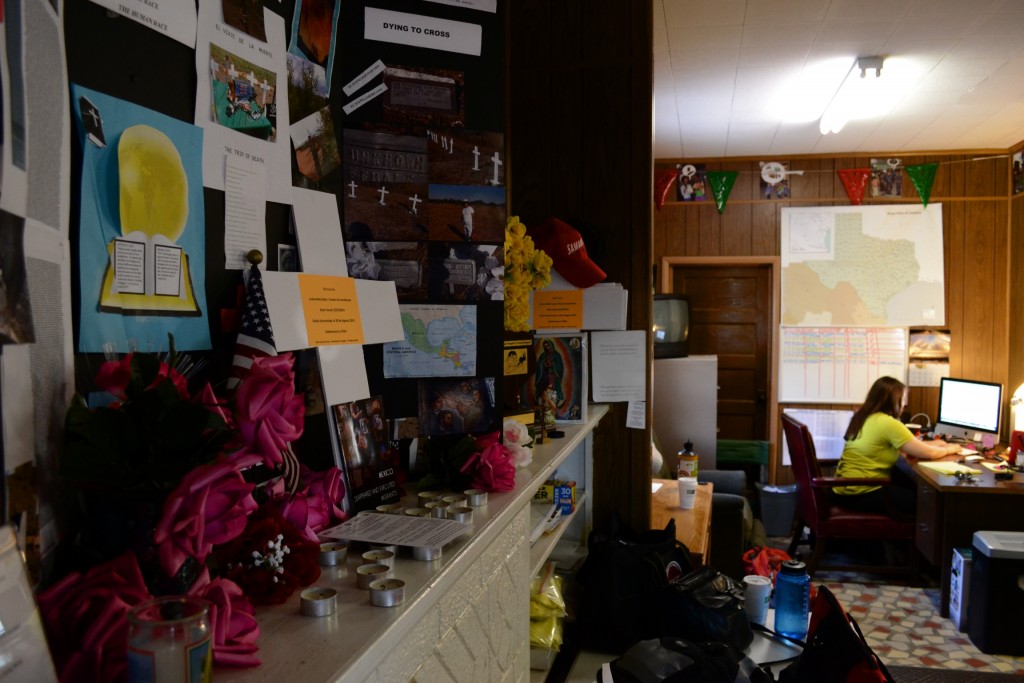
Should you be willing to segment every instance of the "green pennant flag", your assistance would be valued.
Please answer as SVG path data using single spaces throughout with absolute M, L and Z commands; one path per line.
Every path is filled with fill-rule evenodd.
M 727 200 L 738 174 L 736 171 L 707 171 L 707 177 L 713 193 L 719 213 L 723 213 Z
M 932 186 L 939 164 L 936 162 L 933 163 L 907 166 L 906 170 L 913 184 L 921 198 L 923 206 L 927 207 L 929 200 Z

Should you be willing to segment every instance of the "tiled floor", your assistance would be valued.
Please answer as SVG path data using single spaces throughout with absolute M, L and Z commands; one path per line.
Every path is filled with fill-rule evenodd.
M 822 572 L 815 576 L 813 584 L 826 584 L 857 622 L 871 647 L 887 666 L 906 666 L 1006 673 L 1024 675 L 1024 657 L 989 655 L 980 652 L 967 635 L 958 631 L 952 621 L 939 615 L 940 588 L 924 588 L 830 580 L 830 574 Z

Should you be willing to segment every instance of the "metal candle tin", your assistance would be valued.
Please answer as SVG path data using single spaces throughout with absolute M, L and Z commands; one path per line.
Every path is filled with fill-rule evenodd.
M 369 588 L 370 583 L 376 580 L 391 578 L 392 574 L 392 568 L 384 564 L 367 564 L 359 566 L 356 570 L 357 580 L 357 587 L 365 590 Z
M 443 519 L 447 517 L 447 511 L 449 507 L 449 504 L 440 500 L 435 500 L 425 504 L 424 507 L 431 510 L 431 517 Z
M 472 524 L 473 520 L 473 507 L 454 507 L 448 509 L 448 518 L 460 522 L 468 524 Z
M 414 546 L 412 549 L 413 557 L 414 559 L 424 561 L 433 561 L 441 558 L 442 554 L 442 547 L 424 547 Z
M 405 584 L 403 580 L 392 578 L 375 580 L 369 584 L 369 600 L 372 605 L 380 607 L 393 607 L 401 604 L 404 600 L 404 590 Z
M 381 513 L 392 514 L 397 514 L 403 509 L 403 505 L 400 503 L 393 503 L 391 504 L 386 504 L 380 505 L 376 507 L 376 511 Z
M 347 559 L 348 544 L 341 541 L 329 542 L 321 543 L 320 547 L 319 564 L 322 566 L 334 566 L 344 563 Z
M 395 553 L 389 550 L 374 549 L 362 553 L 363 564 L 382 564 L 394 567 Z
M 337 601 L 337 590 L 327 587 L 312 587 L 304 590 L 300 593 L 300 605 L 301 613 L 306 616 L 321 617 L 330 615 L 336 611 Z
M 487 505 L 487 491 L 476 489 L 465 490 L 467 501 L 470 506 L 479 507 Z
M 404 512 L 405 515 L 410 516 L 429 517 L 432 511 L 428 508 L 420 507 L 414 508 L 407 508 Z

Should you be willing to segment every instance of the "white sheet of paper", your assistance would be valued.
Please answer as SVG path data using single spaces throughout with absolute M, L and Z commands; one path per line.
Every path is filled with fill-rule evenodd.
M 466 532 L 469 525 L 453 520 L 425 517 L 417 517 L 371 512 L 366 512 L 350 519 L 340 525 L 319 533 L 321 540 L 335 539 L 363 541 L 379 544 L 439 548 L 456 539 Z
M 300 188 L 293 188 L 292 216 L 295 228 L 300 259 L 303 272 L 308 273 L 342 276 L 348 276 L 345 248 L 336 197 L 332 194 Z
M 299 273 L 291 273 L 270 271 L 263 275 L 264 291 L 274 333 L 275 345 L 279 352 L 310 348 L 299 285 Z M 393 341 L 404 338 L 394 282 L 386 281 L 355 280 L 356 294 L 359 304 L 365 344 Z
M 591 332 L 590 337 L 591 365 L 593 399 L 598 402 L 644 401 L 646 384 L 646 331 L 641 330 Z
M 364 17 L 364 39 L 478 56 L 481 55 L 482 29 L 480 25 L 427 16 L 366 7 Z
M 226 269 L 244 269 L 248 266 L 247 253 L 253 249 L 258 249 L 267 257 L 267 249 L 264 194 L 266 169 L 264 165 L 230 155 L 226 162 L 225 201 L 225 229 L 224 244 Z
M 359 345 L 334 345 L 317 347 L 320 362 L 321 378 L 326 405 L 336 405 L 341 403 L 369 398 L 370 391 L 365 369 L 363 347 Z
M 627 409 L 626 427 L 636 429 L 644 429 L 646 423 L 645 419 L 646 401 L 629 401 Z
M 199 0 L 198 37 L 196 47 L 197 84 L 195 124 L 204 129 L 203 169 L 204 185 L 213 189 L 225 190 L 226 157 L 230 155 L 265 165 L 265 195 L 266 200 L 287 204 L 292 201 L 291 182 L 289 123 L 287 88 L 286 46 L 284 21 L 281 16 L 265 8 L 264 19 L 267 42 L 262 42 L 224 23 L 222 19 L 220 0 Z M 211 44 L 221 47 L 233 56 L 275 73 L 276 133 L 275 141 L 260 140 L 220 124 L 212 119 L 212 103 Z
M 93 2 L 182 43 L 191 48 L 196 46 L 197 16 L 194 0 L 160 0 L 156 3 L 152 0 L 92 0 Z

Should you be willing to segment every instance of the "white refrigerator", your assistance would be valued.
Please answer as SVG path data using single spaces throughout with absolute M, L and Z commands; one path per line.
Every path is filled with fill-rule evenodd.
M 693 444 L 693 450 L 698 456 L 698 468 L 702 469 L 716 469 L 717 435 L 717 398 L 718 394 L 717 355 L 698 355 L 679 358 L 667 358 L 655 359 L 653 364 L 652 399 L 653 428 L 666 459 L 683 449 L 684 443 L 690 440 Z

